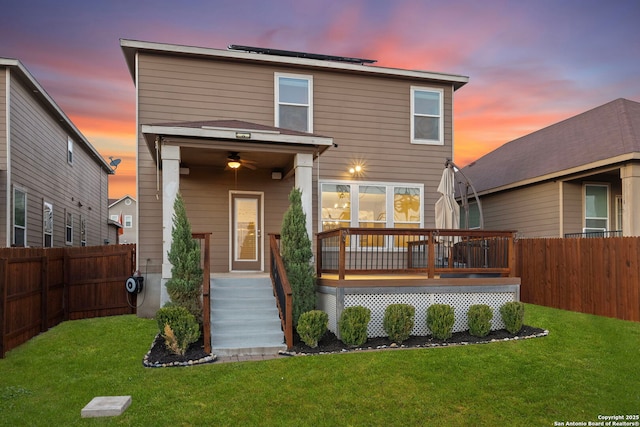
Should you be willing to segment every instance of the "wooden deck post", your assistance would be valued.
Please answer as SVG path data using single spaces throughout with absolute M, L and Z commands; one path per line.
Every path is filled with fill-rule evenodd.
M 433 232 L 429 232 L 428 235 L 428 278 L 435 278 L 435 237 Z
M 346 262 L 346 245 L 347 235 L 348 231 L 344 229 L 340 231 L 339 254 L 339 270 L 338 272 L 339 280 L 345 280 Z

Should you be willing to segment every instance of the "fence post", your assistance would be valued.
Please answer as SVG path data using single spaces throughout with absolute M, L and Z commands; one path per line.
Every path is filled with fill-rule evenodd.
M 65 248 L 63 258 L 63 316 L 63 320 L 69 320 L 70 315 L 69 298 L 69 292 L 70 270 L 70 258 L 68 253 L 68 249 Z
M 5 321 L 6 303 L 7 281 L 7 265 L 8 261 L 5 257 L 0 260 L 0 358 L 4 358 L 5 352 Z
M 48 278 L 48 256 L 44 255 L 40 257 L 41 271 L 41 328 L 41 332 L 44 332 L 48 330 L 49 299 L 48 294 L 49 283 Z
M 515 242 L 515 238 L 516 234 L 512 233 L 509 237 L 508 244 L 508 257 L 509 277 L 516 277 L 516 263 Z

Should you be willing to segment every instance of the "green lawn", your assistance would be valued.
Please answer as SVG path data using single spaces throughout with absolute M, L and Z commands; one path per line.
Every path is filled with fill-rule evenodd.
M 203 365 L 185 368 L 143 368 L 142 359 L 156 333 L 156 321 L 127 316 L 65 322 L 10 352 L 0 362 L 0 425 L 33 426 L 112 425 L 158 426 L 245 425 L 309 426 L 429 425 L 552 426 L 555 422 L 598 421 L 598 415 L 632 415 L 640 412 L 640 324 L 535 306 L 527 305 L 525 323 L 550 330 L 548 337 L 470 346 L 281 358 L 268 361 Z M 100 395 L 132 395 L 132 404 L 122 416 L 109 418 L 81 419 L 80 411 L 92 398 Z

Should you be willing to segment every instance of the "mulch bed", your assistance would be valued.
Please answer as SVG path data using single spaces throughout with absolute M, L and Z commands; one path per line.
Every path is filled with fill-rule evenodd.
M 288 355 L 306 355 L 336 353 L 363 350 L 375 350 L 399 348 L 422 348 L 489 343 L 493 342 L 534 338 L 548 335 L 548 331 L 540 328 L 525 325 L 517 334 L 511 334 L 505 329 L 491 331 L 486 337 L 474 337 L 467 331 L 453 333 L 451 338 L 444 340 L 437 339 L 430 336 L 411 336 L 399 345 L 394 343 L 386 337 L 369 338 L 364 345 L 354 348 L 343 343 L 333 333 L 328 331 L 318 343 L 318 347 L 312 348 L 303 343 L 296 334 L 293 348 L 289 351 L 281 353 Z
M 184 356 L 177 355 L 171 352 L 167 349 L 162 336 L 159 333 L 154 340 L 150 349 L 143 359 L 143 365 L 147 367 L 162 367 L 189 366 L 206 363 L 210 363 L 216 360 L 216 356 L 206 353 L 204 349 L 204 340 L 202 336 L 187 349 Z
M 399 348 L 425 348 L 462 345 L 481 344 L 502 341 L 526 339 L 547 336 L 549 331 L 539 328 L 525 325 L 517 334 L 512 334 L 504 329 L 492 331 L 485 337 L 474 337 L 466 331 L 453 333 L 451 338 L 444 340 L 436 339 L 430 336 L 412 336 L 398 346 L 385 337 L 369 338 L 365 344 L 359 347 L 348 346 L 340 341 L 333 332 L 328 331 L 319 342 L 316 348 L 309 347 L 295 334 L 293 347 L 290 351 L 279 352 L 284 356 L 296 356 L 340 353 L 352 351 L 381 350 Z M 216 361 L 216 356 L 205 352 L 203 338 L 190 346 L 184 356 L 176 355 L 167 350 L 162 337 L 158 333 L 150 349 L 143 359 L 143 365 L 147 367 L 168 367 L 189 366 L 210 363 Z

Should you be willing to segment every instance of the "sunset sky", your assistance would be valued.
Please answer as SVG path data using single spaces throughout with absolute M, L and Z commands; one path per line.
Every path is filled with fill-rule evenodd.
M 108 162 L 109 155 L 123 160 L 109 183 L 109 197 L 135 196 L 135 90 L 119 45 L 119 38 L 217 48 L 238 44 L 335 55 L 378 59 L 377 65 L 466 75 L 471 81 L 455 94 L 454 127 L 454 160 L 460 167 L 513 139 L 618 98 L 640 101 L 640 0 L 465 0 L 359 0 L 283 0 L 139 1 L 112 0 L 4 1 L 0 9 L 0 57 L 19 59 Z

